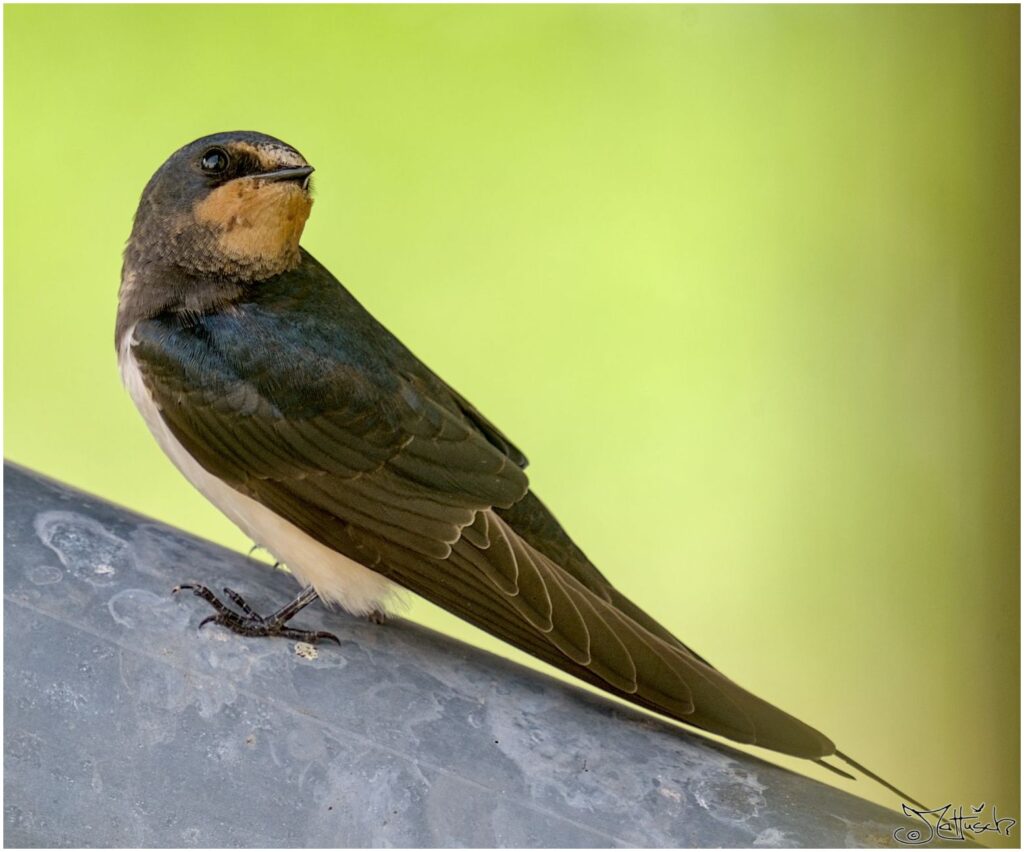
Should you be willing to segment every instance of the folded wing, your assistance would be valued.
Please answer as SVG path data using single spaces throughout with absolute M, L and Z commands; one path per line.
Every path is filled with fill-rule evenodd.
M 226 320 L 161 318 L 137 325 L 131 347 L 146 384 L 172 433 L 204 468 L 287 519 L 313 537 L 504 640 L 602 689 L 678 720 L 735 739 L 803 757 L 833 754 L 834 744 L 817 731 L 737 686 L 613 588 L 588 561 L 529 488 L 523 455 L 501 432 L 405 351 L 399 360 L 331 358 L 329 348 L 275 328 L 264 314 L 247 324 L 244 311 Z

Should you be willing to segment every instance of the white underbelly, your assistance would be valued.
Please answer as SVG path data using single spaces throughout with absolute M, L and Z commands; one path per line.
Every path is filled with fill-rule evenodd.
M 185 477 L 253 541 L 268 551 L 291 571 L 303 585 L 312 585 L 322 600 L 339 604 L 353 614 L 366 615 L 376 611 L 384 612 L 388 601 L 399 589 L 383 576 L 320 543 L 258 502 L 237 491 L 206 471 L 172 434 L 160 415 L 157 406 L 145 385 L 130 346 L 133 330 L 128 331 L 118 355 L 123 383 L 159 445 Z

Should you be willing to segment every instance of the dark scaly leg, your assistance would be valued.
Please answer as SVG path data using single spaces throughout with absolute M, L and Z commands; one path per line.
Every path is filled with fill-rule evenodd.
M 340 645 L 340 641 L 334 634 L 323 631 L 309 631 L 287 627 L 286 623 L 308 605 L 319 598 L 311 585 L 303 589 L 296 598 L 269 616 L 261 616 L 251 608 L 241 595 L 229 588 L 224 588 L 224 594 L 241 610 L 241 614 L 229 608 L 205 586 L 197 583 L 188 583 L 175 587 L 173 593 L 188 590 L 207 601 L 215 610 L 215 614 L 207 617 L 199 625 L 200 629 L 208 623 L 213 622 L 241 635 L 252 636 L 279 636 L 313 644 L 321 640 L 330 640 Z

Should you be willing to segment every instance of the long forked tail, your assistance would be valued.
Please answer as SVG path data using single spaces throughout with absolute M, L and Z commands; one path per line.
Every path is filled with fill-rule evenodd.
M 860 773 L 886 788 L 906 802 L 914 805 L 919 809 L 923 811 L 928 810 L 927 807 L 895 786 L 837 749 L 833 755 L 838 758 Z M 846 774 L 832 767 L 827 767 L 842 774 Z

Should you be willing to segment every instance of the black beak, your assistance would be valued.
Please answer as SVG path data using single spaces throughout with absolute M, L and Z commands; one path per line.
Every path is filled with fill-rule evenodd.
M 268 172 L 261 173 L 255 176 L 260 179 L 273 182 L 284 181 L 291 181 L 300 182 L 304 190 L 308 185 L 309 176 L 315 171 L 312 166 L 286 168 Z

